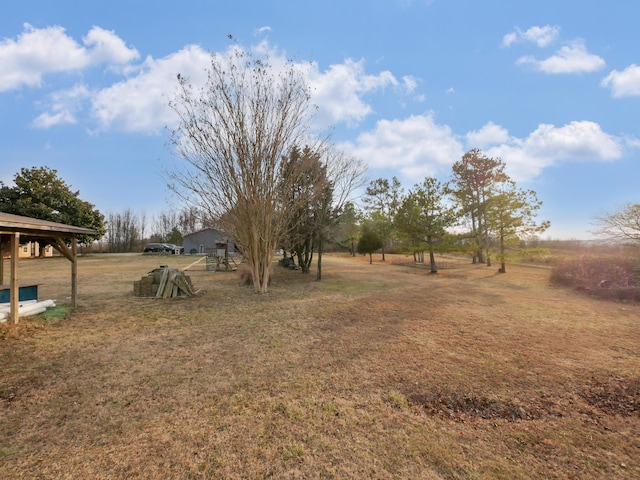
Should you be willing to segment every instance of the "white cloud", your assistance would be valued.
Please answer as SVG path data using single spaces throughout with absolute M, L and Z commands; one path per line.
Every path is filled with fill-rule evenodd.
M 264 26 L 254 30 L 253 34 L 255 35 L 253 36 L 257 36 L 266 32 L 271 32 L 272 30 L 273 29 L 269 26 Z
M 101 129 L 111 129 L 151 133 L 175 124 L 175 113 L 166 106 L 175 89 L 177 73 L 190 77 L 196 87 L 203 85 L 206 79 L 205 68 L 209 67 L 210 55 L 198 46 L 188 46 L 161 59 L 146 58 L 140 65 L 133 62 L 140 57 L 138 51 L 129 47 L 113 32 L 94 26 L 83 39 L 83 46 L 66 34 L 64 28 L 56 26 L 38 29 L 25 24 L 25 31 L 16 39 L 3 40 L 0 44 L 0 91 L 18 88 L 23 85 L 40 86 L 46 73 L 80 71 L 99 64 L 106 64 L 111 71 L 124 76 L 123 80 L 103 88 L 92 88 L 91 98 L 82 106 L 91 105 L 91 113 Z M 331 65 L 326 71 L 320 71 L 317 63 L 299 62 L 293 65 L 309 77 L 313 103 L 319 106 L 315 127 L 322 128 L 341 123 L 356 125 L 373 112 L 371 104 L 365 100 L 365 96 L 381 91 L 390 86 L 400 95 L 413 96 L 412 101 L 421 101 L 425 98 L 416 93 L 420 80 L 412 76 L 405 76 L 399 81 L 389 70 L 372 74 L 366 72 L 364 60 L 356 61 L 347 58 L 343 63 Z M 68 91 L 60 90 L 43 102 L 47 109 L 32 122 L 38 128 L 46 128 L 65 123 L 79 123 L 82 112 L 79 102 Z M 277 50 L 266 41 L 262 41 L 248 49 L 257 57 L 267 56 L 275 72 L 290 65 L 285 52 Z M 243 49 L 235 43 L 229 49 Z M 261 27 L 261 31 L 268 31 L 270 27 Z
M 522 65 L 530 65 L 535 69 L 544 73 L 557 74 L 592 72 L 600 69 L 605 66 L 605 61 L 600 57 L 588 52 L 583 40 L 579 39 L 569 44 L 562 47 L 555 55 L 543 60 L 539 60 L 531 56 L 526 56 L 520 57 L 515 64 Z
M 41 86 L 43 76 L 49 73 L 81 70 L 93 65 L 104 62 L 122 64 L 138 57 L 138 52 L 134 49 L 129 49 L 114 33 L 95 27 L 88 34 L 84 40 L 86 47 L 82 46 L 66 34 L 64 28 L 56 26 L 39 29 L 25 23 L 23 33 L 15 39 L 5 39 L 0 42 L 0 91 L 7 91 L 25 85 L 35 87 Z
M 622 71 L 613 70 L 600 84 L 604 87 L 611 87 L 613 97 L 618 98 L 628 96 L 640 96 L 640 66 L 633 64 Z
M 45 112 L 37 117 L 32 123 L 34 127 L 39 128 L 46 129 L 50 127 L 55 125 L 66 124 L 72 124 L 76 123 L 76 118 L 69 110 L 65 109 L 58 110 L 54 108 L 54 113 Z
M 76 113 L 81 110 L 85 101 L 90 97 L 90 93 L 85 85 L 77 85 L 71 89 L 55 92 L 49 96 L 47 107 L 50 110 L 41 114 L 33 121 L 32 125 L 37 128 L 49 128 L 55 125 L 66 124 L 73 124 L 77 123 Z
M 507 142 L 509 139 L 509 135 L 507 129 L 492 122 L 487 122 L 480 130 L 468 132 L 466 135 L 467 144 L 470 150 L 472 148 L 477 148 L 484 149 L 491 145 L 493 145 Z
M 622 157 L 624 148 L 637 148 L 638 140 L 621 138 L 605 133 L 597 123 L 586 121 L 575 121 L 561 127 L 548 124 L 541 124 L 525 138 L 511 137 L 505 128 L 490 121 L 479 130 L 468 132 L 464 137 L 466 145 L 462 144 L 461 139 L 447 125 L 437 124 L 432 114 L 412 116 L 401 120 L 380 120 L 373 130 L 359 135 L 355 142 L 342 145 L 349 153 L 365 160 L 372 169 L 396 169 L 407 181 L 415 183 L 427 176 L 448 175 L 452 164 L 461 158 L 464 152 L 474 148 L 481 148 L 486 155 L 501 158 L 505 161 L 509 175 L 517 181 L 529 181 L 540 175 L 544 169 L 565 162 L 613 161 Z
M 82 40 L 88 49 L 89 56 L 92 63 L 125 64 L 130 62 L 139 58 L 139 54 L 136 49 L 127 47 L 123 40 L 118 37 L 113 31 L 110 31 L 94 26 Z
M 511 136 L 507 142 L 487 148 L 485 153 L 490 156 L 501 157 L 506 163 L 509 174 L 516 180 L 530 180 L 538 176 L 545 168 L 569 161 L 611 161 L 621 158 L 623 151 L 623 146 L 626 142 L 622 139 L 605 133 L 597 123 L 588 121 L 574 121 L 561 127 L 548 124 L 541 124 L 523 140 Z
M 505 47 L 509 47 L 515 43 L 526 41 L 535 43 L 540 47 L 545 47 L 553 42 L 558 38 L 560 31 L 560 27 L 557 26 L 546 25 L 542 27 L 538 26 L 534 26 L 525 31 L 523 31 L 518 28 L 513 32 L 506 34 L 503 38 L 502 45 Z
M 177 119 L 174 112 L 168 107 L 169 95 L 175 91 L 178 73 L 190 78 L 195 86 L 203 85 L 206 79 L 205 67 L 210 64 L 210 55 L 198 46 L 188 46 L 177 52 L 158 60 L 151 58 L 145 60 L 143 69 L 137 76 L 115 84 L 98 92 L 93 99 L 92 110 L 94 116 L 103 128 L 114 128 L 118 130 L 151 133 L 156 132 L 166 126 L 174 126 Z
M 166 126 L 175 124 L 174 112 L 167 107 L 168 97 L 175 89 L 177 72 L 189 76 L 196 87 L 204 84 L 206 77 L 204 70 L 210 63 L 209 54 L 197 46 L 189 46 L 174 54 L 159 60 L 147 58 L 140 74 L 97 92 L 93 102 L 93 114 L 103 128 L 114 128 L 127 131 L 154 132 Z M 309 75 L 312 94 L 312 102 L 320 106 L 317 119 L 319 129 L 338 123 L 356 124 L 373 111 L 372 107 L 362 99 L 364 95 L 380 90 L 387 86 L 402 87 L 408 92 L 413 91 L 417 82 L 413 77 L 404 77 L 402 85 L 388 70 L 375 75 L 365 73 L 364 61 L 356 62 L 348 58 L 344 63 L 332 65 L 324 72 L 320 72 L 316 63 L 299 63 L 294 65 Z M 266 42 L 262 42 L 251 49 L 255 55 L 267 55 L 274 69 L 284 68 L 287 62 L 286 53 L 277 51 Z
M 415 91 L 419 84 L 419 80 L 415 77 L 408 75 L 402 77 L 403 84 L 405 89 L 408 94 L 412 93 Z
M 312 69 L 310 73 L 310 80 L 312 92 L 312 101 L 320 107 L 318 113 L 318 120 L 320 124 L 326 126 L 344 122 L 350 125 L 355 125 L 373 112 L 372 106 L 363 100 L 363 96 L 391 85 L 398 86 L 400 82 L 388 71 L 384 71 L 376 75 L 372 75 L 365 72 L 363 59 L 357 62 L 347 58 L 344 63 L 331 65 L 325 72 L 320 72 L 316 63 L 312 64 Z
M 410 116 L 403 120 L 382 120 L 378 121 L 374 130 L 360 134 L 354 144 L 344 144 L 344 148 L 354 155 L 365 160 L 370 167 L 382 169 L 386 168 L 397 169 L 402 176 L 415 183 L 420 182 L 426 176 L 434 176 L 447 172 L 451 164 L 461 157 L 464 152 L 461 144 L 448 126 L 437 124 L 432 114 Z

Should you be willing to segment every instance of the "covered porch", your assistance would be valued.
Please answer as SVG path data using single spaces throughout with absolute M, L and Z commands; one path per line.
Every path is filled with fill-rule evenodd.
M 74 308 L 77 304 L 77 235 L 97 235 L 96 231 L 85 228 L 10 214 L 0 212 L 0 285 L 5 285 L 4 256 L 8 250 L 10 257 L 10 273 L 8 286 L 10 299 L 10 312 L 8 320 L 10 324 L 18 324 L 19 292 L 20 288 L 19 277 L 19 249 L 21 244 L 37 241 L 43 244 L 48 243 L 63 256 L 71 262 L 71 302 Z

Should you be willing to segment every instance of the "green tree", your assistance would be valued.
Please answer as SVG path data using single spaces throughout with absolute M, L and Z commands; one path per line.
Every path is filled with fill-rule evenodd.
M 371 229 L 372 228 L 368 225 L 363 226 L 361 235 L 359 239 L 357 248 L 358 254 L 369 254 L 370 260 L 370 264 L 372 264 L 372 253 L 373 253 L 383 247 L 383 242 L 378 233 Z
M 296 256 L 298 265 L 303 273 L 309 273 L 314 254 L 319 242 L 319 230 L 322 226 L 322 218 L 325 212 L 326 204 L 331 202 L 331 186 L 326 173 L 326 166 L 321 162 L 319 154 L 307 148 L 301 149 L 295 146 L 287 156 L 283 171 L 284 179 L 297 171 L 301 172 L 298 176 L 299 181 L 295 184 L 289 184 L 289 191 L 285 199 L 285 208 L 291 209 L 290 221 L 288 227 L 283 235 L 283 242 L 286 246 L 285 250 L 291 251 Z
M 500 159 L 487 157 L 478 149 L 472 149 L 453 165 L 452 187 L 451 191 L 461 208 L 462 214 L 466 216 L 469 221 L 471 230 L 470 234 L 475 246 L 473 262 L 486 262 L 488 267 L 492 264 L 489 255 L 489 227 L 487 219 L 488 201 L 495 186 L 506 180 L 505 163 Z
M 382 260 L 385 261 L 385 243 L 393 236 L 395 215 L 399 207 L 402 194 L 401 184 L 397 178 L 393 177 L 391 181 L 383 178 L 379 178 L 374 180 L 367 186 L 363 200 L 365 208 L 369 213 L 369 217 L 375 230 L 383 243 L 382 250 Z
M 437 267 L 434 253 L 443 249 L 445 240 L 448 236 L 447 228 L 454 226 L 457 220 L 457 216 L 454 209 L 444 204 L 447 192 L 447 187 L 433 177 L 426 177 L 422 184 L 415 186 L 404 199 L 396 215 L 396 226 L 400 235 L 410 242 L 415 251 L 422 251 L 426 249 L 429 253 L 431 273 L 437 273 Z
M 358 239 L 360 230 L 359 219 L 360 216 L 353 202 L 347 202 L 344 207 L 339 217 L 335 233 L 335 239 L 340 245 L 349 249 L 351 256 L 356 256 L 356 251 L 355 244 Z
M 487 205 L 487 222 L 489 230 L 495 235 L 498 243 L 498 251 L 497 256 L 501 265 L 499 269 L 499 273 L 506 273 L 506 262 L 510 253 L 520 250 L 521 241 L 534 236 L 545 231 L 551 224 L 547 221 L 536 223 L 535 218 L 542 203 L 538 199 L 535 191 L 519 189 L 514 181 L 506 178 L 492 193 Z
M 176 245 L 182 245 L 183 243 L 183 236 L 179 229 L 177 227 L 173 227 L 171 231 L 171 233 L 168 238 L 168 243 L 170 243 Z
M 79 243 L 89 243 L 102 237 L 106 233 L 105 218 L 92 204 L 79 198 L 80 191 L 72 191 L 71 187 L 57 176 L 57 171 L 45 166 L 41 167 L 23 168 L 14 177 L 14 187 L 8 186 L 0 181 L 0 211 L 8 213 L 92 229 L 98 233 L 94 236 L 78 236 Z

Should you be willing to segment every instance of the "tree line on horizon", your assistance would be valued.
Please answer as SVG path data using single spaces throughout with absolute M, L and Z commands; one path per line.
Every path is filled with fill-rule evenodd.
M 360 205 L 348 200 L 330 216 L 326 215 L 329 183 L 326 177 L 326 169 L 316 156 L 315 163 L 311 162 L 304 182 L 291 189 L 290 196 L 307 197 L 307 203 L 301 203 L 288 228 L 288 234 L 280 239 L 278 245 L 304 273 L 309 273 L 320 243 L 355 254 L 371 254 L 380 250 L 383 259 L 386 250 L 413 255 L 415 262 L 425 263 L 425 252 L 429 255 L 429 264 L 432 272 L 438 272 L 433 254 L 452 252 L 467 254 L 473 261 L 490 265 L 493 257 L 500 262 L 500 270 L 504 272 L 506 259 L 528 253 L 526 239 L 534 239 L 548 226 L 547 222 L 535 223 L 535 213 L 541 204 L 533 191 L 520 190 L 504 173 L 505 162 L 484 156 L 480 150 L 474 148 L 453 165 L 451 179 L 445 184 L 429 176 L 406 193 L 397 178 L 373 180 L 367 185 Z M 160 212 L 150 217 L 128 208 L 121 212 L 109 212 L 105 217 L 91 204 L 79 199 L 79 191 L 74 191 L 52 170 L 45 167 L 32 167 L 14 175 L 15 187 L 0 184 L 0 211 L 96 229 L 100 236 L 81 240 L 94 247 L 94 251 L 117 253 L 142 251 L 147 242 L 182 244 L 182 237 L 208 227 L 220 228 L 217 222 L 192 205 Z M 640 242 L 640 205 L 628 204 L 615 212 L 596 218 L 601 236 L 623 242 Z M 294 163 L 311 154 L 308 150 L 293 149 L 286 161 Z M 331 222 L 318 222 L 323 218 Z

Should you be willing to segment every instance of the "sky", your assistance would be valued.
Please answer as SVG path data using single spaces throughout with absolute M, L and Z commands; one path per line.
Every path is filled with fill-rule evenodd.
M 368 179 L 398 177 L 406 191 L 429 175 L 443 181 L 450 179 L 452 164 L 474 147 L 505 162 L 508 173 L 521 188 L 534 189 L 543 204 L 537 218 L 552 222 L 543 239 L 590 239 L 596 218 L 640 199 L 640 77 L 640 1 L 542 0 L 523 2 L 500 0 L 339 0 L 129 1 L 24 0 L 3 5 L 0 28 L 0 180 L 9 186 L 21 168 L 47 166 L 105 215 L 131 210 L 148 216 L 182 206 L 167 190 L 164 171 L 183 167 L 167 144 L 168 132 L 177 125 L 177 118 L 167 104 L 175 93 L 178 73 L 201 83 L 212 53 L 223 54 L 235 45 L 254 54 L 268 54 L 276 63 L 285 58 L 306 67 L 317 113 L 313 126 L 320 132 L 330 128 L 335 145 L 369 166 Z

